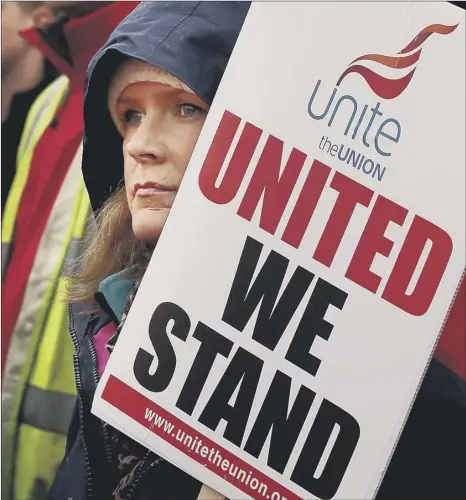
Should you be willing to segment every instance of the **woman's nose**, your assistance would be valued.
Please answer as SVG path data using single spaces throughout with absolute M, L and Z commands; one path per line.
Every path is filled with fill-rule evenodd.
M 162 164 L 167 160 L 167 149 L 161 137 L 161 131 L 148 120 L 144 119 L 139 126 L 136 131 L 127 144 L 127 152 L 136 162 L 144 166 L 148 166 Z

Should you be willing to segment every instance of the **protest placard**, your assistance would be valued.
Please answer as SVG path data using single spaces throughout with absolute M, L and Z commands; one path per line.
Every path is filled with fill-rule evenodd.
M 445 3 L 253 3 L 197 145 L 168 221 L 97 391 L 92 412 L 227 497 L 279 500 L 372 498 L 376 492 L 424 374 L 465 267 L 465 12 Z

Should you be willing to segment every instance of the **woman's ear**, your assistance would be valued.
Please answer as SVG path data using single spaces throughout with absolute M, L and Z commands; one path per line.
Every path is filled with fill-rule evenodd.
M 48 6 L 44 5 L 40 5 L 34 10 L 33 15 L 33 23 L 36 28 L 45 26 L 53 22 L 56 16 Z

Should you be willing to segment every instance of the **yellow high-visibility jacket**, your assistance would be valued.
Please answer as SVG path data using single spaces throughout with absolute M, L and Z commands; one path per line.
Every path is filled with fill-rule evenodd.
M 73 348 L 68 329 L 68 307 L 64 299 L 66 288 L 64 275 L 81 250 L 83 239 L 91 229 L 91 207 L 81 174 L 82 145 L 78 150 L 60 189 L 42 236 L 28 281 L 20 313 L 11 338 L 2 379 L 2 500 L 43 500 L 54 478 L 63 457 L 68 426 L 76 398 L 73 370 Z M 69 83 L 67 77 L 62 76 L 49 85 L 37 98 L 29 112 L 17 154 L 17 170 L 2 218 L 2 277 L 7 268 L 11 252 L 14 248 L 14 236 L 15 222 L 36 145 L 65 99 Z

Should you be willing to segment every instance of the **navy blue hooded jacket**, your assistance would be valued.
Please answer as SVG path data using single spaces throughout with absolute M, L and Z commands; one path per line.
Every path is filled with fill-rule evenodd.
M 85 141 L 83 157 L 83 172 L 94 209 L 98 209 L 123 179 L 122 140 L 112 123 L 107 108 L 107 92 L 110 77 L 124 56 L 130 56 L 160 67 L 178 77 L 207 102 L 211 104 L 249 6 L 247 2 L 150 2 L 139 5 L 116 29 L 105 46 L 97 53 L 89 67 L 85 99 Z M 463 382 L 435 359 L 430 366 L 378 494 L 377 500 L 441 499 L 450 500 L 465 498 L 466 444 L 466 391 Z M 78 402 L 69 432 L 66 454 L 48 498 L 54 500 L 109 499 L 116 484 L 114 465 L 109 462 L 108 438 L 101 421 L 90 413 L 98 377 L 93 337 L 103 326 L 114 318 L 109 304 L 98 303 L 106 313 L 91 315 L 82 314 L 84 307 L 73 305 L 71 309 L 71 332 L 75 346 L 75 370 L 78 394 Z M 138 478 L 130 495 L 131 500 L 196 500 L 201 486 L 199 482 L 165 461 L 160 461 Z
M 98 209 L 123 178 L 123 165 L 120 145 L 122 140 L 112 122 L 106 105 L 109 80 L 123 56 L 129 56 L 162 68 L 182 81 L 207 103 L 211 104 L 249 7 L 249 2 L 143 2 L 114 31 L 106 44 L 96 55 L 90 63 L 86 84 L 84 109 L 85 131 L 83 157 L 83 172 L 94 209 Z

